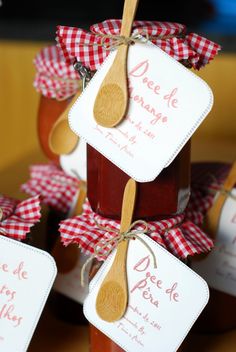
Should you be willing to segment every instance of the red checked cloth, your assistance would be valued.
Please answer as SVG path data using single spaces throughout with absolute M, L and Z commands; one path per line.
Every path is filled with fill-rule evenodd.
M 17 240 L 25 240 L 27 233 L 29 233 L 32 226 L 34 226 L 36 222 L 38 222 L 41 216 L 40 211 L 40 201 L 38 196 L 22 201 L 0 195 L 0 234 Z
M 193 222 L 198 226 L 202 226 L 205 216 L 208 210 L 212 205 L 217 191 L 221 188 L 224 181 L 230 169 L 230 165 L 225 163 L 220 163 L 214 162 L 210 163 L 204 162 L 206 163 L 193 163 L 191 167 L 192 180 L 191 191 L 191 195 L 189 203 L 187 208 L 185 212 L 188 219 Z
M 151 42 L 159 47 L 172 57 L 178 61 L 183 61 L 187 60 L 191 67 L 199 69 L 213 59 L 220 49 L 219 45 L 209 40 L 194 33 L 186 34 L 186 27 L 178 23 L 151 21 L 134 21 L 133 28 L 133 34 L 142 34 L 145 38 L 145 34 L 149 36 Z M 109 54 L 109 51 L 104 46 L 100 46 L 103 39 L 102 35 L 119 35 L 121 27 L 121 20 L 114 19 L 104 21 L 100 23 L 92 25 L 89 32 L 79 28 L 63 26 L 58 26 L 56 39 L 61 48 L 67 63 L 74 62 L 75 59 L 91 70 L 97 70 Z M 112 45 L 112 39 L 108 38 L 104 41 L 107 46 Z M 161 39 L 161 37 L 166 37 L 171 35 L 171 38 Z M 157 37 L 155 39 L 150 36 Z
M 153 221 L 148 223 L 148 235 L 154 240 L 176 256 L 180 258 L 186 258 L 186 256 L 207 252 L 213 247 L 213 242 L 195 225 L 192 222 L 184 220 L 184 214 L 164 220 L 158 221 Z M 117 235 L 112 232 L 102 230 L 97 226 L 96 222 L 101 226 L 113 229 L 119 231 L 120 225 L 120 221 L 105 218 L 93 212 L 88 202 L 88 200 L 84 205 L 84 211 L 82 215 L 67 219 L 61 222 L 59 228 L 61 235 L 61 240 L 66 246 L 72 243 L 78 244 L 84 254 L 90 255 L 94 255 L 94 246 L 102 239 L 110 239 Z M 97 259 L 105 260 L 107 251 L 114 247 L 112 244 L 108 245 Z M 143 230 L 143 226 L 134 226 L 134 230 Z
M 54 98 L 58 100 L 64 100 L 74 95 L 78 90 L 80 84 L 79 82 L 80 78 L 78 72 L 74 68 L 72 64 L 66 63 L 61 51 L 58 47 L 54 46 L 50 46 L 42 49 L 37 55 L 34 60 L 34 62 L 36 69 L 36 74 L 34 82 L 34 86 L 37 91 L 48 98 Z
M 79 180 L 75 177 L 69 176 L 62 170 L 54 164 L 38 164 L 30 167 L 30 179 L 26 183 L 21 186 L 21 190 L 32 196 L 36 195 L 40 195 L 43 203 L 57 210 L 65 213 L 68 212 L 71 207 L 74 198 L 77 193 L 79 186 Z

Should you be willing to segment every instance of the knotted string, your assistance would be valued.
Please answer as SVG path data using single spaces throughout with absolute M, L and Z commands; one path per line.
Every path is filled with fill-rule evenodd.
M 106 250 L 105 258 L 107 258 L 114 248 L 116 248 L 120 242 L 133 239 L 138 239 L 148 250 L 152 254 L 154 264 L 154 268 L 157 268 L 157 264 L 155 255 L 153 251 L 149 245 L 139 236 L 148 232 L 148 222 L 141 220 L 134 221 L 129 227 L 127 231 L 120 233 L 119 230 L 110 228 L 105 226 L 101 226 L 96 220 L 94 220 L 96 225 L 98 228 L 107 232 L 111 232 L 116 233 L 116 236 L 108 239 L 103 238 L 99 241 L 93 246 L 94 254 L 90 256 L 84 264 L 81 270 L 81 284 L 84 288 L 84 278 L 85 270 L 88 264 L 96 257 L 102 257 L 104 256 L 103 252 Z M 134 228 L 137 224 L 144 225 L 144 230 L 134 230 Z M 110 244 L 112 248 L 107 249 Z
M 116 48 L 121 45 L 132 45 L 138 42 L 142 44 L 146 44 L 149 41 L 156 40 L 161 39 L 159 40 L 164 40 L 176 37 L 180 38 L 185 36 L 183 34 L 175 35 L 171 34 L 167 35 L 150 35 L 145 31 L 133 34 L 132 35 L 128 37 L 120 35 L 104 34 L 98 33 L 92 30 L 91 33 L 95 35 L 96 36 L 101 37 L 101 42 L 99 43 L 76 43 L 80 46 L 94 46 L 94 45 L 103 47 L 106 50 L 110 51 Z M 111 40 L 111 43 L 107 43 L 106 41 L 107 39 Z

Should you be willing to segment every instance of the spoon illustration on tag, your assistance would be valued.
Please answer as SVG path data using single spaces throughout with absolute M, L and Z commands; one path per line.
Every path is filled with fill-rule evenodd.
M 121 42 L 119 46 L 113 63 L 101 85 L 96 98 L 93 111 L 96 122 L 103 127 L 115 127 L 124 117 L 128 107 L 128 102 L 127 65 L 127 60 L 129 45 L 129 38 L 132 31 L 132 26 L 138 4 L 138 0 L 126 0 L 124 5 L 121 29 L 120 36 Z
M 123 240 L 118 245 L 116 254 L 114 260 L 110 269 L 103 281 L 99 290 L 96 301 L 96 310 L 101 319 L 110 322 L 118 320 L 123 316 L 127 308 L 128 296 L 126 264 L 128 245 L 128 240 Z M 136 189 L 136 182 L 130 178 L 126 185 L 123 197 L 121 220 L 120 233 L 126 232 L 130 227 L 132 220 L 135 203 Z

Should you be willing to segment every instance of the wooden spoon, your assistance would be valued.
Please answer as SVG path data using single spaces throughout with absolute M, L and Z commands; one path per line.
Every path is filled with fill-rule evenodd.
M 111 322 L 118 320 L 123 316 L 126 310 L 128 298 L 127 289 L 127 284 L 126 261 L 128 245 L 128 239 L 119 243 L 117 247 L 117 251 L 112 266 L 103 281 L 99 290 L 96 301 L 96 310 L 101 319 Z M 127 231 L 132 221 L 136 192 L 136 182 L 130 178 L 126 185 L 123 198 L 120 233 Z
M 52 256 L 53 256 L 56 262 L 58 270 L 59 273 L 64 274 L 68 273 L 69 272 L 74 269 L 78 261 L 79 257 L 78 245 L 74 244 L 70 244 L 70 245 L 66 247 L 61 243 L 60 238 L 58 238 L 52 252 Z M 81 181 L 80 185 L 80 189 L 78 197 L 75 208 L 74 209 L 73 216 L 78 215 L 82 213 L 82 207 L 86 197 L 86 182 L 82 181 Z
M 119 123 L 123 118 L 127 110 L 128 104 L 127 70 L 127 58 L 129 45 L 120 45 L 118 49 L 113 63 L 102 83 L 96 98 L 93 111 L 94 113 L 94 117 L 98 124 L 104 127 L 113 127 Z M 138 0 L 125 0 L 122 21 L 121 31 L 120 36 L 130 37 L 133 22 L 138 4 Z
M 76 146 L 78 142 L 79 138 L 70 128 L 68 122 L 68 115 L 70 110 L 72 106 L 76 101 L 82 92 L 80 90 L 73 98 L 70 102 L 66 109 L 63 112 L 55 123 L 49 135 L 49 146 L 52 151 L 56 154 L 59 155 L 64 154 L 68 154 L 72 152 Z
M 213 205 L 209 210 L 206 215 L 204 227 L 207 233 L 214 239 L 216 235 L 218 228 L 222 209 L 227 198 L 227 192 L 230 192 L 236 183 L 236 161 L 235 161 L 232 166 L 228 175 L 224 183 L 222 189 L 226 192 L 219 192 L 219 195 L 218 195 L 216 200 Z

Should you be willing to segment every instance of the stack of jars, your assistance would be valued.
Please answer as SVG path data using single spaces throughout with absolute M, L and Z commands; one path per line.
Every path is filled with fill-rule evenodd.
M 174 229 L 178 228 L 182 232 L 183 244 L 188 235 L 188 229 L 186 223 L 183 227 L 185 217 L 184 212 L 188 202 L 190 193 L 190 142 L 188 142 L 172 163 L 152 182 L 142 183 L 137 182 L 137 195 L 133 219 L 144 219 L 154 225 L 171 218 L 178 219 Z M 122 198 L 125 186 L 130 177 L 92 147 L 87 145 L 87 173 L 88 203 L 83 218 L 77 217 L 73 219 L 74 235 L 71 230 L 67 231 L 71 224 L 70 220 L 63 221 L 60 229 L 62 240 L 65 244 L 76 243 L 80 245 L 83 251 L 81 236 L 86 237 L 86 214 L 96 218 L 96 222 L 103 221 L 118 221 L 121 217 Z M 110 41 L 109 35 L 119 35 L 121 24 L 120 20 L 108 20 L 90 27 L 91 32 L 87 32 L 82 29 L 66 27 L 58 27 L 57 39 L 60 44 L 67 62 L 79 61 L 91 71 L 97 70 L 109 52 L 106 48 L 102 48 L 102 36 L 107 35 L 105 42 L 109 47 Z M 186 27 L 176 23 L 140 21 L 135 21 L 133 25 L 134 33 L 146 33 L 157 37 L 151 41 L 167 52 L 188 68 L 192 67 L 199 68 L 212 59 L 220 47 L 208 40 L 210 55 L 206 58 L 201 48 L 194 45 L 198 36 L 194 34 L 186 35 Z M 119 352 L 124 351 L 94 326 L 90 326 L 90 352 Z M 190 255 L 209 251 L 212 245 L 212 241 L 206 239 L 200 229 L 196 227 L 199 237 L 203 236 L 208 248 L 197 249 L 196 243 L 189 238 L 187 243 L 191 243 L 191 254 L 186 250 L 183 259 Z M 161 244 L 171 251 L 170 241 L 168 234 L 160 239 Z M 91 272 L 91 277 L 96 273 L 102 261 L 94 260 Z M 92 255 L 86 246 L 85 252 Z M 92 237 L 88 227 L 88 238 Z M 183 56 L 183 46 L 186 50 Z M 178 256 L 178 252 L 174 255 Z

